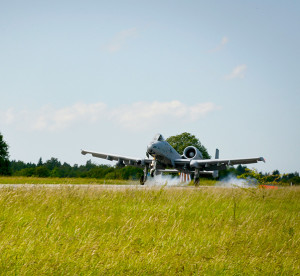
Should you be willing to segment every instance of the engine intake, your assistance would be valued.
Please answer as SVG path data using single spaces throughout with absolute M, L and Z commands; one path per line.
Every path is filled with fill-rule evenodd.
M 202 153 L 195 147 L 193 146 L 189 146 L 184 149 L 183 156 L 187 159 L 203 159 Z

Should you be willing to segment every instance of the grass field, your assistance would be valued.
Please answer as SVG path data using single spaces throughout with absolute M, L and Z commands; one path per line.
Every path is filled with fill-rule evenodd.
M 159 189 L 110 191 L 95 189 L 82 189 L 74 187 L 64 187 L 57 189 L 41 188 L 32 189 L 22 188 L 1 188 L 0 193 L 0 271 L 2 275 L 59 275 L 137 275 L 296 275 L 300 273 L 299 249 L 300 245 L 300 188 L 284 188 L 276 190 L 252 189 L 224 189 L 219 188 L 209 189 Z

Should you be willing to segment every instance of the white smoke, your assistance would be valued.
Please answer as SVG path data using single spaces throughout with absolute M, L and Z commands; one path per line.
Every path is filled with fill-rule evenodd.
M 146 182 L 145 185 L 150 186 L 185 186 L 190 182 L 182 182 L 180 181 L 180 177 L 178 176 L 173 177 L 169 175 L 165 175 L 161 174 L 160 175 L 156 175 L 153 177 L 148 177 Z
M 243 179 L 239 179 L 235 176 L 231 174 L 232 175 L 229 175 L 225 178 L 215 184 L 215 186 L 228 187 L 240 187 L 245 188 L 256 187 L 257 185 L 257 180 L 252 178 Z

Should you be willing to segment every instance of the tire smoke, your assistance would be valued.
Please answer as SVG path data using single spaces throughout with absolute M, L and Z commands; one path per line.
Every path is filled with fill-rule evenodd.
M 165 186 L 163 185 L 170 186 L 185 186 L 190 182 L 181 182 L 179 176 L 174 176 L 159 174 L 161 175 L 156 175 L 153 177 L 148 177 L 147 181 L 146 181 L 145 185 L 150 186 Z
M 252 178 L 242 179 L 237 178 L 236 176 L 231 174 L 232 175 L 229 175 L 225 178 L 217 182 L 215 186 L 226 187 L 230 187 L 230 188 L 234 187 L 251 188 L 257 187 L 257 180 Z

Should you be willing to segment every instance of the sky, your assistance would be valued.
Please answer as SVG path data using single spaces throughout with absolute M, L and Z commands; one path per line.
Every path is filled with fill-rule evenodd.
M 195 135 L 213 156 L 216 148 L 220 148 L 220 158 L 231 158 L 264 157 L 266 162 L 247 166 L 265 172 L 271 172 L 277 169 L 282 173 L 300 171 L 300 66 L 300 1 L 173 1 L 164 0 L 114 1 L 55 1 L 0 1 L 0 131 L 9 145 L 10 159 L 37 163 L 40 157 L 45 161 L 53 157 L 70 164 L 84 164 L 90 157 L 81 155 L 81 149 L 143 158 L 148 144 L 156 133 L 162 133 L 165 138 L 185 132 Z M 108 161 L 92 158 L 96 164 L 107 164 Z

